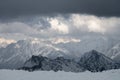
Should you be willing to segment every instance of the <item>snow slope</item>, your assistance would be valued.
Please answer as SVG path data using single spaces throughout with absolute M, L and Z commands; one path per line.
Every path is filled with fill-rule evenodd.
M 120 80 L 120 69 L 118 70 L 113 70 L 107 71 L 96 73 L 92 73 L 87 71 L 85 72 L 79 73 L 63 72 L 58 72 L 48 71 L 50 72 L 46 71 L 41 71 L 29 72 L 25 71 L 13 70 L 0 70 L 0 80 Z
M 118 69 L 119 67 L 119 65 L 113 61 L 113 60 L 101 53 L 96 51 L 97 50 L 93 50 L 91 51 L 90 51 L 81 56 L 80 60 L 78 61 L 76 61 L 72 59 L 66 59 L 63 57 L 58 57 L 55 59 L 51 59 L 46 57 L 40 56 L 42 55 L 38 56 L 32 56 L 29 60 L 25 62 L 25 65 L 21 68 L 20 69 L 31 71 L 39 70 L 50 71 L 50 70 L 57 71 L 64 71 L 69 72 L 67 71 L 76 72 L 81 72 L 87 70 L 91 71 L 92 72 L 100 72 L 105 70 Z
M 74 54 L 74 56 L 78 57 L 79 56 L 86 52 L 87 52 L 94 49 L 95 50 L 96 50 L 106 55 L 106 54 L 118 41 L 112 38 L 110 38 L 103 36 L 86 36 L 84 37 L 83 37 L 79 40 L 82 40 L 80 42 L 76 42 L 75 44 L 75 42 L 63 43 L 56 44 L 55 46 L 62 48 L 64 48 L 68 51 Z
M 90 51 L 86 53 L 82 56 L 81 57 L 79 63 L 81 66 L 82 66 L 86 69 L 90 71 L 94 72 L 98 71 L 96 72 L 101 71 L 107 70 L 114 69 L 115 69 L 119 67 L 120 66 L 113 61 L 113 60 L 101 53 L 96 51 L 97 50 L 94 50 Z
M 54 58 L 54 57 L 59 56 L 68 56 L 67 53 L 69 53 L 64 50 L 56 47 L 55 47 L 50 44 L 46 44 L 36 40 L 20 40 L 16 43 L 13 43 L 9 45 L 5 48 L 0 48 L 0 68 L 11 68 L 13 69 L 18 68 L 22 66 L 23 66 L 24 62 L 29 59 L 32 55 L 37 55 L 41 54 L 41 55 Z
M 49 58 L 54 58 L 63 56 L 69 58 L 74 58 L 79 59 L 80 56 L 84 53 L 94 49 L 104 54 L 106 54 L 117 42 L 116 40 L 110 39 L 106 37 L 102 36 L 97 36 L 99 37 L 94 36 L 92 37 L 88 36 L 80 39 L 68 38 L 63 38 L 47 39 L 39 39 L 35 38 L 24 40 L 20 40 L 15 43 L 12 43 L 7 46 L 4 48 L 0 48 L 0 68 L 12 68 L 12 69 L 21 67 L 22 65 L 23 67 L 24 62 L 29 59 L 32 55 L 37 55 L 41 54 L 42 56 L 51 57 Z
M 113 48 L 109 50 L 107 54 L 107 56 L 119 63 L 120 63 L 120 43 L 117 43 L 116 45 L 112 47 Z

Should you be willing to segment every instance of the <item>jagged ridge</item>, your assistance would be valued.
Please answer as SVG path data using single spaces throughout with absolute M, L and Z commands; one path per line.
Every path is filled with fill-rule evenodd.
M 63 71 L 61 70 L 66 71 L 79 72 L 83 71 L 88 70 L 92 72 L 97 72 L 107 70 L 120 68 L 118 67 L 120 66 L 111 59 L 107 57 L 101 53 L 98 52 L 94 50 L 91 51 L 86 53 L 82 56 L 78 62 L 74 60 L 70 59 L 66 59 L 62 57 L 58 57 L 55 59 L 50 59 L 46 57 L 40 56 L 33 56 L 25 63 L 24 67 L 20 68 L 22 69 L 31 71 L 38 70 L 45 70 L 50 71 L 48 70 L 59 71 Z
M 103 54 L 96 51 L 97 50 L 92 50 L 92 51 L 85 53 L 81 58 L 79 62 L 79 64 L 85 68 L 86 69 L 93 72 L 104 71 L 104 70 L 117 69 L 119 67 L 117 63 L 116 63 L 111 59 Z
M 78 63 L 73 60 L 69 59 L 66 59 L 62 57 L 58 57 L 55 59 L 51 59 L 46 57 L 40 56 L 33 56 L 25 63 L 24 67 L 20 68 L 22 69 L 32 71 L 40 69 L 39 70 L 51 71 L 49 70 L 58 71 L 63 71 L 70 72 L 68 71 L 74 72 L 78 72 L 85 71 L 85 69 L 78 64 Z

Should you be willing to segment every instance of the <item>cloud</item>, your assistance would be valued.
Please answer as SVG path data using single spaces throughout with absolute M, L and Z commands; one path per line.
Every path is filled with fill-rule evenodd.
M 104 33 L 106 30 L 104 26 L 101 25 L 104 24 L 100 22 L 102 21 L 101 18 L 94 16 L 88 15 L 84 15 L 74 14 L 72 15 L 71 16 L 71 22 L 73 23 L 73 27 L 74 26 L 78 29 L 83 30 L 81 31 L 95 32 Z
M 65 24 L 59 20 L 55 18 L 51 18 L 51 19 L 47 21 L 50 23 L 52 31 L 53 30 L 59 32 L 63 34 L 65 34 L 69 33 L 68 27 L 69 26 Z
M 16 43 L 16 41 L 11 39 L 7 39 L 0 37 L 0 49 L 2 47 L 6 47 L 7 45 L 12 43 Z
M 32 34 L 37 33 L 37 32 L 28 25 L 24 23 L 20 22 L 12 22 L 10 23 L 0 23 L 0 33 L 20 33 L 27 34 L 31 34 L 34 33 Z
M 52 41 L 53 44 L 66 43 L 72 42 L 76 42 L 77 43 L 81 41 L 80 39 L 70 38 L 71 37 L 66 37 L 62 38 L 61 37 L 57 38 L 53 38 L 49 40 Z
M 44 17 L 44 15 L 41 19 L 41 16 L 33 17 L 32 17 L 29 22 L 28 18 L 27 21 L 17 21 L 15 18 L 15 21 L 9 22 L 0 23 L 0 33 L 5 33 L 14 34 L 18 33 L 24 35 L 26 35 L 30 37 L 36 37 L 40 38 L 44 37 L 45 38 L 56 37 L 65 36 L 74 37 L 78 37 L 86 35 L 92 35 L 96 34 L 103 35 L 110 35 L 114 36 L 116 35 L 120 35 L 120 18 L 118 17 L 99 17 L 94 15 L 80 14 L 67 14 L 63 15 L 63 14 L 60 15 L 61 14 L 54 16 L 48 16 Z M 68 16 L 65 16 L 66 15 Z
M 68 29 L 69 34 L 74 34 L 74 33 L 78 34 L 83 33 L 88 33 L 88 34 L 92 32 L 92 33 L 107 34 L 111 34 L 118 33 L 119 35 L 120 25 L 119 27 L 120 23 L 120 18 L 118 17 L 98 17 L 93 15 L 81 14 L 72 14 L 68 17 L 70 18 L 66 18 L 63 16 L 59 16 L 54 18 L 59 22 L 60 22 L 65 25 L 67 26 L 67 31 Z

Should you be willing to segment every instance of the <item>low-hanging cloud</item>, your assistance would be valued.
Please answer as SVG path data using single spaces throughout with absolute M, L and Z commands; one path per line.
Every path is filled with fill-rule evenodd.
M 47 21 L 50 23 L 51 27 L 51 29 L 64 34 L 68 34 L 69 33 L 68 26 L 69 25 L 65 24 L 57 19 L 55 18 L 53 19 L 52 17 L 51 19 Z
M 9 23 L 0 23 L 0 33 L 19 33 L 23 34 L 21 33 L 26 34 L 31 34 L 34 33 L 32 34 L 37 33 L 35 30 L 28 25 L 24 23 L 20 22 L 13 22 Z
M 120 18 L 118 17 L 98 17 L 93 15 L 81 14 L 68 14 L 68 16 L 66 17 L 63 15 L 59 15 L 52 17 L 42 17 L 43 20 L 44 18 L 44 23 L 41 22 L 41 17 L 39 17 L 40 19 L 33 17 L 31 17 L 35 19 L 32 21 L 29 21 L 25 22 L 17 21 L 0 23 L 0 33 L 18 33 L 28 35 L 31 37 L 37 37 L 42 38 L 40 37 L 45 37 L 45 36 L 49 38 L 50 37 L 68 36 L 72 37 L 77 36 L 79 37 L 82 33 L 82 36 L 87 35 L 85 34 L 89 35 L 95 33 L 93 34 L 110 35 L 119 35 L 120 33 Z M 30 24 L 28 23 L 32 23 L 32 25 Z M 38 23 L 39 21 L 39 25 Z M 35 20 L 35 23 L 34 21 Z
M 92 15 L 75 14 L 72 14 L 68 17 L 70 18 L 66 18 L 62 16 L 59 16 L 52 18 L 52 23 L 51 20 L 47 22 L 51 24 L 51 28 L 55 29 L 56 30 L 59 32 L 63 32 L 65 34 L 73 34 L 77 32 L 79 32 L 76 34 L 83 33 L 81 32 L 86 33 L 91 33 L 89 32 L 104 34 L 114 34 L 114 32 L 118 32 L 119 34 L 120 25 L 119 27 L 120 23 L 120 18 L 118 17 L 119 18 L 115 17 L 99 17 Z M 54 28 L 53 27 L 54 25 Z

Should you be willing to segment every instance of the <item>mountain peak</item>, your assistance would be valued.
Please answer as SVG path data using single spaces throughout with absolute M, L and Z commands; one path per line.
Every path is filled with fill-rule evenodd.
M 88 58 L 90 58 L 95 60 L 96 59 L 101 58 L 99 57 L 105 56 L 103 54 L 95 50 L 91 50 L 91 51 L 84 53 L 85 54 L 81 57 Z
M 89 52 L 95 53 L 99 52 L 97 51 L 93 49 L 94 50 L 92 50 Z
M 99 55 L 101 53 L 95 50 L 92 50 L 88 53 L 94 55 Z
M 94 72 L 98 71 L 96 72 L 100 71 L 112 69 L 116 68 L 117 66 L 113 60 L 101 53 L 96 51 L 97 50 L 93 50 L 91 51 L 86 53 L 81 57 L 79 62 L 80 64 L 81 65 L 86 68 L 86 69 L 90 71 Z

